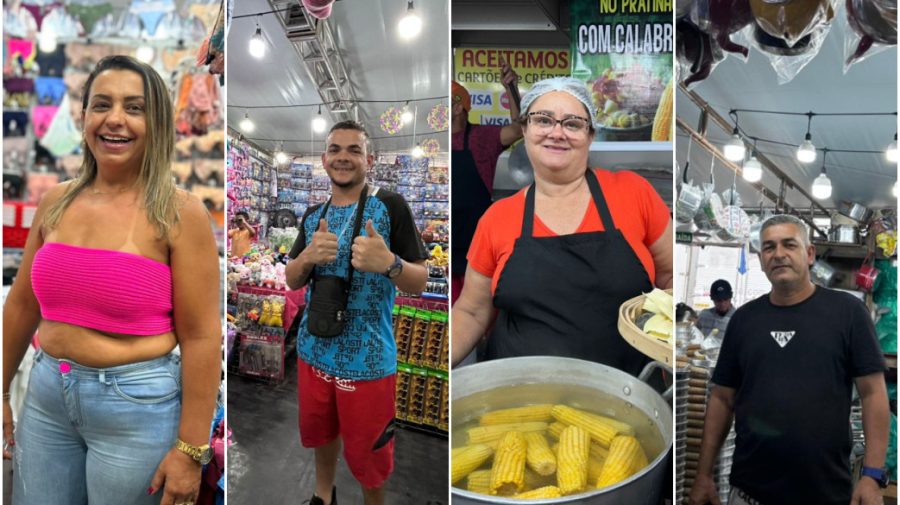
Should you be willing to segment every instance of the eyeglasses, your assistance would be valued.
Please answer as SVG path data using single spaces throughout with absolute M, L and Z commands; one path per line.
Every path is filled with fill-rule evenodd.
M 548 134 L 557 124 L 561 125 L 564 132 L 570 136 L 583 136 L 588 132 L 590 124 L 590 119 L 577 116 L 569 116 L 563 119 L 558 120 L 543 112 L 532 112 L 527 114 L 528 123 L 540 134 Z

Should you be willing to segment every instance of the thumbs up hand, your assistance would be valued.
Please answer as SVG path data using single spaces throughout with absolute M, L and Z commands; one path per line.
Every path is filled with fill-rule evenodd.
M 352 254 L 351 263 L 356 270 L 365 272 L 376 273 L 384 273 L 393 264 L 394 258 L 381 236 L 374 227 L 371 218 L 366 223 L 366 236 L 360 236 L 355 238 L 351 249 Z
M 328 226 L 325 219 L 320 219 L 319 226 L 317 230 L 313 233 L 312 240 L 307 248 L 309 261 L 317 265 L 323 265 L 333 262 L 336 258 L 338 247 L 338 239 L 337 235 L 328 231 Z

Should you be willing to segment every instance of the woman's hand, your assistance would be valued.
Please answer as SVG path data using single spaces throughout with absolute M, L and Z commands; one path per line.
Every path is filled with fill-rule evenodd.
M 14 427 L 12 411 L 9 398 L 4 398 L 3 403 L 3 439 L 4 443 L 3 452 L 3 459 L 12 459 L 13 453 L 13 449 L 15 444 L 14 437 Z
M 172 447 L 158 467 L 151 482 L 151 488 L 147 494 L 154 494 L 162 488 L 163 494 L 161 505 L 171 505 L 188 503 L 192 504 L 196 502 L 199 493 L 202 465 L 187 455 Z

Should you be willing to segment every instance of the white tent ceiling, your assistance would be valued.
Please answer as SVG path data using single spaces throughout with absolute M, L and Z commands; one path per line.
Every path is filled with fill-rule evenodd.
M 415 3 L 415 9 L 423 19 L 423 28 L 418 38 L 408 42 L 397 36 L 397 24 L 407 9 L 407 0 L 341 0 L 334 3 L 332 15 L 327 21 L 344 61 L 354 93 L 359 100 L 376 100 L 390 103 L 362 103 L 359 108 L 360 118 L 371 135 L 379 152 L 405 151 L 413 146 L 413 124 L 408 124 L 393 138 L 379 128 L 379 116 L 388 106 L 403 106 L 406 100 L 434 98 L 410 103 L 410 107 L 417 105 L 416 142 L 429 138 L 437 138 L 443 151 L 449 150 L 447 132 L 437 133 L 429 127 L 426 120 L 431 108 L 438 103 L 448 104 L 449 84 L 449 1 L 421 1 Z M 246 112 L 256 124 L 256 130 L 245 137 L 266 151 L 274 151 L 278 146 L 277 141 L 284 140 L 284 150 L 289 153 L 304 154 L 320 152 L 324 146 L 324 134 L 312 135 L 311 120 L 318 111 L 317 107 L 285 107 L 286 105 L 317 104 L 322 101 L 303 61 L 287 38 L 279 21 L 273 13 L 257 18 L 270 47 L 264 59 L 258 60 L 249 55 L 247 45 L 256 28 L 256 17 L 234 19 L 228 36 L 227 61 L 228 126 L 236 131 Z M 235 3 L 233 16 L 272 11 L 267 0 L 243 0 Z M 324 106 L 322 112 L 330 126 L 335 121 Z M 278 108 L 245 108 L 255 106 L 274 106 Z
M 818 55 L 789 83 L 780 86 L 768 59 L 759 51 L 752 49 L 748 63 L 730 56 L 716 68 L 710 77 L 692 89 L 704 99 L 721 115 L 727 118 L 730 109 L 754 109 L 825 113 L 840 112 L 897 112 L 897 47 L 872 56 L 850 68 L 847 74 L 842 74 L 843 48 L 845 24 L 836 21 Z M 857 202 L 872 207 L 897 207 L 891 188 L 897 178 L 897 166 L 889 164 L 883 154 L 828 153 L 827 172 L 833 187 L 832 198 L 820 202 L 825 208 L 836 208 L 841 200 Z M 818 148 L 884 151 L 897 131 L 897 116 L 870 116 L 866 117 L 814 117 L 811 131 L 813 141 Z M 803 116 L 780 116 L 765 114 L 738 113 L 739 125 L 746 134 L 793 144 L 802 143 L 806 132 L 807 118 Z M 813 164 L 801 164 L 795 159 L 794 148 L 761 142 L 758 149 L 809 194 L 813 179 L 821 172 L 822 152 Z M 711 155 L 695 144 L 691 151 L 689 177 L 697 182 L 708 182 Z M 677 115 L 696 130 L 700 111 L 684 93 L 677 94 Z M 760 193 L 738 177 L 737 186 L 745 206 L 759 206 Z M 715 171 L 717 191 L 721 193 L 732 185 L 733 173 L 717 161 Z M 687 157 L 688 137 L 679 130 L 676 146 L 679 178 Z M 720 149 L 731 135 L 709 121 L 708 138 Z M 810 201 L 794 189 L 786 192 L 786 202 L 793 207 L 810 208 Z M 765 169 L 762 183 L 777 194 L 780 180 Z M 767 208 L 774 204 L 765 200 Z

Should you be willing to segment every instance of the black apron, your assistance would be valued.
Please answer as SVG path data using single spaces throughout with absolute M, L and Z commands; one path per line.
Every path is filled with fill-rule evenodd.
M 464 276 L 467 266 L 467 261 L 466 257 L 479 220 L 492 203 L 491 192 L 487 187 L 479 174 L 473 154 L 469 149 L 469 137 L 471 125 L 467 123 L 464 134 L 463 147 L 461 151 L 453 150 L 451 154 L 451 165 L 452 169 L 451 188 L 453 196 L 452 217 L 451 276 Z
M 535 355 L 549 355 L 578 358 L 608 365 L 637 376 L 649 359 L 629 345 L 620 335 L 617 328 L 618 310 L 622 303 L 653 288 L 646 270 L 620 231 L 616 229 L 599 184 L 592 170 L 586 173 L 589 187 L 605 231 L 546 237 L 533 237 L 535 198 L 533 185 L 528 188 L 521 237 L 516 240 L 513 250 L 500 276 L 493 300 L 499 313 L 486 347 L 486 359 Z

